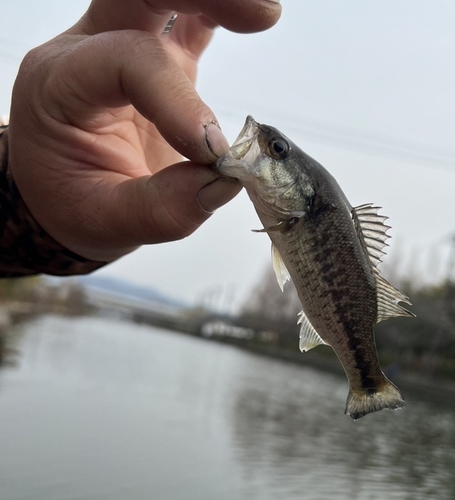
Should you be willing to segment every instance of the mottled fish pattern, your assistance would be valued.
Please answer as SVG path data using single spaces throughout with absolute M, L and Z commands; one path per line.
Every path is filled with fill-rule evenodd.
M 245 187 L 272 242 L 272 261 L 281 289 L 288 279 L 292 279 L 302 305 L 302 312 L 299 316 L 300 332 L 300 350 L 306 351 L 321 344 L 329 345 L 334 349 L 347 375 L 350 387 L 345 410 L 354 420 L 384 408 L 396 409 L 404 406 L 404 399 L 399 389 L 386 378 L 380 367 L 375 346 L 373 326 L 379 321 L 396 316 L 414 316 L 411 312 L 402 307 L 399 302 L 411 303 L 407 297 L 387 282 L 380 274 L 378 267 L 388 235 L 384 216 L 378 214 L 379 208 L 369 204 L 352 208 L 338 184 L 328 171 L 275 128 L 255 122 L 252 117 L 248 117 L 244 128 L 227 154 L 220 158 L 216 165 L 217 170 L 225 175 L 237 178 Z

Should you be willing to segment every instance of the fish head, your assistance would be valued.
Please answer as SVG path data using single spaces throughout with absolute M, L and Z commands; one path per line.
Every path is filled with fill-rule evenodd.
M 308 170 L 303 157 L 304 153 L 289 139 L 274 127 L 257 123 L 252 117 L 248 116 L 244 126 L 238 137 L 226 154 L 219 158 L 215 166 L 218 171 L 226 176 L 236 178 L 245 187 L 259 214 L 275 218 L 286 217 L 294 213 L 305 213 L 310 205 L 314 192 L 314 188 L 311 174 Z

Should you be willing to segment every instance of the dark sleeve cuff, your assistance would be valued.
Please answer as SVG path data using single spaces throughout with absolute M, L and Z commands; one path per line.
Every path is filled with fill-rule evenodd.
M 70 275 L 87 274 L 107 264 L 106 262 L 91 261 L 72 252 L 61 245 L 45 232 L 34 219 L 23 201 L 9 170 L 8 165 L 8 128 L 0 125 L 0 277 L 17 277 L 33 275 L 42 273 L 60 276 Z

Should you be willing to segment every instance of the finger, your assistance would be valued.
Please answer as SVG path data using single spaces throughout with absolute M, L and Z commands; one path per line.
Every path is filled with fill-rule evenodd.
M 144 0 L 149 7 L 155 11 L 166 8 L 176 12 L 193 15 L 203 15 L 215 23 L 231 31 L 242 33 L 251 33 L 265 30 L 273 26 L 278 21 L 281 14 L 281 9 L 280 0 L 226 0 L 222 1 L 218 0 Z
M 150 177 L 145 177 L 128 181 L 119 186 L 118 192 L 119 196 L 118 203 L 110 203 L 113 211 L 112 219 L 121 230 L 128 240 L 138 244 L 145 243 L 156 243 L 184 238 L 192 233 L 217 209 L 232 199 L 242 189 L 239 183 L 221 177 L 208 167 L 185 162 L 171 166 Z
M 165 27 L 171 16 L 172 10 L 168 5 L 163 8 L 155 9 L 144 0 L 132 0 L 128 1 L 120 0 L 93 0 L 84 16 L 74 27 L 69 30 L 70 33 L 85 34 L 91 35 L 108 31 L 113 31 L 129 29 L 135 29 L 148 32 L 157 35 L 161 35 Z
M 175 11 L 183 14 L 196 15 L 204 15 L 215 23 L 232 31 L 245 33 L 258 32 L 269 28 L 277 22 L 281 13 L 281 8 L 279 0 L 175 0 L 131 0 L 127 2 L 123 0 L 93 0 L 82 22 L 78 24 L 79 28 L 83 27 L 85 33 L 91 34 L 124 29 L 135 29 L 147 31 L 157 35 L 161 33 L 169 18 L 169 13 Z
M 65 238 L 70 249 L 87 258 L 95 260 L 113 260 L 143 244 L 159 243 L 181 239 L 191 234 L 219 207 L 231 200 L 241 189 L 240 184 L 220 177 L 208 167 L 185 162 L 173 165 L 152 176 L 148 176 L 127 180 L 113 186 L 109 183 L 95 193 L 84 198 L 85 213 L 93 214 L 93 221 L 84 216 L 83 230 L 85 234 L 80 235 L 80 226 L 76 219 L 77 229 L 70 228 Z M 74 234 L 79 234 L 75 239 Z
M 200 58 L 213 36 L 214 29 L 217 25 L 203 16 L 198 16 L 180 15 L 175 22 L 172 30 L 168 36 L 163 37 L 163 43 L 169 42 L 174 43 L 178 47 L 184 48 L 185 54 L 196 60 Z
M 199 0 L 195 2 L 200 8 L 200 13 L 221 26 L 231 31 L 241 33 L 250 33 L 262 31 L 271 28 L 279 20 L 281 13 L 281 9 L 280 0 L 228 0 L 224 1 L 214 0 Z M 146 0 L 157 6 L 162 6 L 167 3 L 167 0 Z M 180 4 L 192 3 L 185 0 L 178 0 Z M 178 6 L 174 5 L 174 10 L 179 11 Z
M 148 120 L 153 123 L 167 142 L 182 155 L 198 163 L 210 164 L 228 149 L 228 143 L 216 125 L 216 119 L 212 111 L 201 100 L 188 77 L 156 37 L 137 31 L 122 31 L 93 36 L 85 39 L 71 50 L 69 57 L 59 62 L 58 69 L 50 79 L 51 96 L 61 100 L 54 103 L 52 110 L 54 118 L 94 133 L 98 133 L 109 109 L 131 104 Z
M 197 74 L 197 65 L 193 63 L 198 60 L 206 48 L 213 36 L 216 25 L 212 22 L 203 16 L 191 16 L 180 14 L 171 32 L 162 38 L 163 45 L 165 46 L 176 62 L 194 84 Z

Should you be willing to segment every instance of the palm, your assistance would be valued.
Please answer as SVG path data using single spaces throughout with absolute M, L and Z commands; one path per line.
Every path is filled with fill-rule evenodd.
M 102 126 L 94 128 L 88 127 L 87 129 L 98 143 L 98 153 L 94 152 L 97 160 L 93 166 L 98 165 L 104 172 L 105 176 L 109 176 L 109 172 L 115 172 L 130 178 L 154 174 L 168 166 L 181 161 L 182 156 L 166 142 L 153 124 L 147 120 L 131 106 L 120 109 L 115 109 L 104 115 Z M 106 149 L 112 150 L 112 154 L 106 157 L 105 153 Z M 105 134 L 108 129 L 109 133 Z

